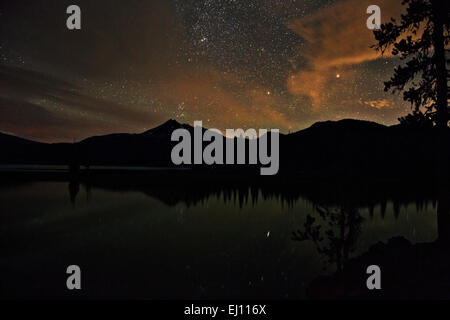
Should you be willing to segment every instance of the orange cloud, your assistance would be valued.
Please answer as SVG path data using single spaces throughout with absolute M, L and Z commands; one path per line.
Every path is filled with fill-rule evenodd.
M 214 127 L 220 129 L 239 127 L 274 128 L 274 124 L 283 129 L 290 129 L 295 123 L 288 119 L 286 115 L 278 111 L 279 102 L 277 96 L 267 89 L 245 81 L 238 74 L 223 73 L 211 68 L 190 67 L 185 66 L 182 72 L 161 82 L 156 92 L 160 99 L 171 106 L 181 106 L 174 116 L 181 117 L 183 121 L 203 120 L 205 126 Z M 220 112 L 220 117 L 216 116 Z
M 311 15 L 291 22 L 288 26 L 307 41 L 306 45 L 302 47 L 302 54 L 307 60 L 309 69 L 300 71 L 287 79 L 287 86 L 292 94 L 310 96 L 313 106 L 317 107 L 326 102 L 326 98 L 324 94 L 324 87 L 331 78 L 336 77 L 336 72 L 349 66 L 379 58 L 382 54 L 369 47 L 375 43 L 373 32 L 366 27 L 366 21 L 369 16 L 366 12 L 367 7 L 372 4 L 376 4 L 380 7 L 382 22 L 386 22 L 392 17 L 398 17 L 402 11 L 401 1 L 395 1 L 381 0 L 376 2 L 363 0 L 347 0 L 322 9 Z
M 377 100 L 365 101 L 364 104 L 376 109 L 381 109 L 388 108 L 392 107 L 392 103 L 389 100 L 385 99 L 379 99 Z

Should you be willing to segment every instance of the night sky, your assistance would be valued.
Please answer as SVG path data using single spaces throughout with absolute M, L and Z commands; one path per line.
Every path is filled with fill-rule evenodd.
M 399 0 L 383 1 L 345 0 L 98 0 L 42 1 L 2 0 L 0 15 L 0 131 L 41 141 L 76 141 L 89 136 L 117 132 L 142 132 L 171 118 L 192 125 L 194 120 L 201 120 L 207 128 L 277 128 L 286 133 L 304 128 L 317 121 L 353 118 L 393 124 L 410 109 L 401 96 L 383 92 L 383 81 L 388 80 L 398 61 L 388 56 L 382 57 L 369 46 L 375 43 L 372 32 L 366 28 L 366 8 L 373 3 L 381 6 L 382 22 L 399 15 L 402 9 Z M 80 6 L 82 14 L 81 30 L 71 31 L 66 28 L 66 7 L 72 4 Z

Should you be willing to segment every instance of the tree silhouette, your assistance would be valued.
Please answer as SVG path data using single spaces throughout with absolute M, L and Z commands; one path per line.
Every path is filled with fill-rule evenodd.
M 401 15 L 400 22 L 392 18 L 390 22 L 381 25 L 380 29 L 373 32 L 378 43 L 372 47 L 383 53 L 388 49 L 392 48 L 392 54 L 405 61 L 394 70 L 394 74 L 389 81 L 385 82 L 385 91 L 391 91 L 395 92 L 402 91 L 404 100 L 410 102 L 414 111 L 413 115 L 420 115 L 423 109 L 425 116 L 430 116 L 433 120 L 437 127 L 444 128 L 448 126 L 449 117 L 448 98 L 449 89 L 447 84 L 450 74 L 447 70 L 446 63 L 450 62 L 446 55 L 449 51 L 450 7 L 448 0 L 403 0 L 402 5 L 407 5 L 405 14 Z
M 412 113 L 398 119 L 401 125 L 405 127 L 412 128 L 430 128 L 434 126 L 434 123 L 432 117 L 417 110 L 413 110 L 413 112 Z

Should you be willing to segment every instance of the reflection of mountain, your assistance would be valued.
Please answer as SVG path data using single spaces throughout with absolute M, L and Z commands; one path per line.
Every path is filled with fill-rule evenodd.
M 385 213 L 387 201 L 394 201 L 394 214 L 398 215 L 401 207 L 413 202 L 419 208 L 437 198 L 434 184 L 424 184 L 420 181 L 396 182 L 392 181 L 388 183 L 372 180 L 356 181 L 317 181 L 301 180 L 287 181 L 280 179 L 267 179 L 255 177 L 250 180 L 245 177 L 230 177 L 226 175 L 212 175 L 187 172 L 181 173 L 152 173 L 149 177 L 144 174 L 123 173 L 98 175 L 82 175 L 80 182 L 89 188 L 97 188 L 118 191 L 138 191 L 155 198 L 168 205 L 183 204 L 189 206 L 199 203 L 213 196 L 222 197 L 225 202 L 235 202 L 241 205 L 249 203 L 254 203 L 262 199 L 278 199 L 286 206 L 290 206 L 300 199 L 305 198 L 315 205 L 326 206 L 340 205 L 344 199 L 349 206 L 358 208 L 365 207 L 372 213 L 375 206 L 381 205 L 381 214 Z
M 418 181 L 405 183 L 401 182 L 385 184 L 375 181 L 367 181 L 313 182 L 303 181 L 296 183 L 276 180 L 269 184 L 263 179 L 254 179 L 250 181 L 212 177 L 207 175 L 197 175 L 198 181 L 188 174 L 183 179 L 146 181 L 137 179 L 121 179 L 109 180 L 101 179 L 85 180 L 87 190 L 103 189 L 121 191 L 140 191 L 169 205 L 183 204 L 188 207 L 202 204 L 212 197 L 217 197 L 227 205 L 237 205 L 241 207 L 270 199 L 281 202 L 283 206 L 294 206 L 296 201 L 305 200 L 312 204 L 311 213 L 317 211 L 316 219 L 308 214 L 305 224 L 294 235 L 294 240 L 306 240 L 313 242 L 318 252 L 326 259 L 326 266 L 334 266 L 338 272 L 331 276 L 321 276 L 308 285 L 307 295 L 311 298 L 424 298 L 428 297 L 449 298 L 450 286 L 450 193 L 440 186 L 432 184 L 425 185 Z M 435 242 L 412 244 L 407 240 L 399 237 L 391 239 L 387 244 L 379 243 L 371 247 L 369 251 L 360 255 L 355 255 L 356 249 L 361 246 L 361 224 L 364 219 L 360 213 L 360 209 L 368 209 L 369 213 L 368 219 L 372 219 L 374 212 L 378 212 L 386 223 L 399 218 L 401 208 L 405 209 L 411 204 L 415 204 L 418 212 L 430 205 L 437 209 L 438 238 Z M 380 265 L 382 272 L 382 292 L 368 291 L 365 285 L 368 276 L 365 272 L 366 267 L 373 264 Z M 392 212 L 385 217 L 388 202 L 392 204 Z
M 354 120 L 341 120 L 343 121 L 317 123 L 309 128 L 292 134 L 280 136 L 280 173 L 297 173 L 306 176 L 357 175 L 363 173 L 379 176 L 407 175 L 412 176 L 430 176 L 435 170 L 438 131 L 431 129 L 408 129 L 396 126 L 388 127 L 371 122 Z M 36 143 L 0 133 L 0 144 L 2 149 L 0 164 L 68 164 L 72 163 L 92 165 L 160 166 L 165 167 L 173 166 L 170 157 L 171 151 L 175 143 L 169 140 L 173 130 L 182 127 L 192 131 L 192 126 L 182 125 L 172 119 L 160 126 L 140 134 L 115 134 L 91 137 L 74 144 L 64 143 L 54 144 Z M 450 146 L 450 132 L 443 140 Z

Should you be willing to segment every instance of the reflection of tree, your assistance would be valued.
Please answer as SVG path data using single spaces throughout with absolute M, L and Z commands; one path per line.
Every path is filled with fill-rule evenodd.
M 69 190 L 70 199 L 72 204 L 75 205 L 76 198 L 80 189 L 80 185 L 78 181 L 73 179 L 71 179 L 68 186 Z
M 336 263 L 338 272 L 342 271 L 351 254 L 356 250 L 355 246 L 361 230 L 361 224 L 363 220 L 357 209 L 352 206 L 342 205 L 341 206 L 332 208 L 318 206 L 315 208 L 321 219 L 321 223 L 316 223 L 316 218 L 308 214 L 304 226 L 304 231 L 299 230 L 293 233 L 293 239 L 298 241 L 311 240 L 315 245 L 319 253 L 325 256 L 329 265 Z M 327 229 L 324 232 L 322 226 L 326 226 Z
M 394 298 L 407 298 L 450 299 L 450 190 L 445 186 L 440 186 L 437 195 L 437 217 L 438 237 L 436 241 L 424 243 L 412 243 L 407 239 L 401 236 L 391 238 L 386 243 L 382 242 L 375 243 L 365 252 L 349 259 L 344 259 L 345 267 L 338 267 L 338 272 L 331 275 L 318 277 L 312 281 L 307 289 L 309 298 L 331 299 L 344 298 L 381 298 L 385 299 Z M 367 290 L 366 283 L 367 275 L 365 271 L 368 266 L 374 264 L 380 266 L 382 273 L 382 290 Z M 317 243 L 321 244 L 320 227 L 314 226 L 314 222 L 310 216 L 305 226 L 305 231 L 299 235 L 300 240 L 305 239 L 318 239 Z M 324 249 L 320 247 L 320 252 L 328 255 L 333 254 L 333 246 L 329 246 Z M 344 242 L 336 237 L 331 237 L 330 243 L 336 242 L 344 248 Z M 349 244 L 354 244 L 357 238 L 354 238 Z M 339 245 L 335 245 L 335 251 L 340 249 Z M 358 232 L 352 231 L 357 236 Z M 344 216 L 349 215 L 345 211 Z M 358 226 L 357 222 L 353 228 Z M 338 223 L 333 224 L 339 227 Z

